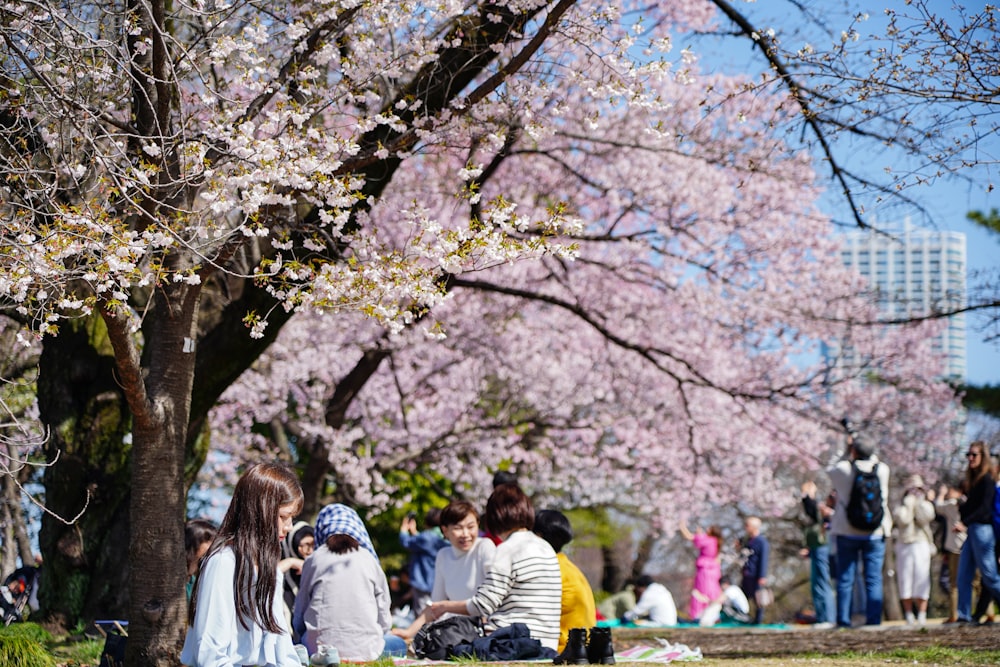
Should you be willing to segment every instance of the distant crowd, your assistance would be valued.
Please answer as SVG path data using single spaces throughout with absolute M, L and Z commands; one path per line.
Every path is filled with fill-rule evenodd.
M 925 624 L 932 579 L 932 556 L 942 551 L 941 587 L 949 594 L 949 616 L 945 623 L 957 625 L 979 622 L 989 611 L 991 602 L 1000 602 L 1000 577 L 998 573 L 998 550 L 1000 530 L 1000 497 L 997 493 L 996 467 L 988 446 L 982 441 L 971 442 L 966 453 L 967 465 L 961 480 L 949 485 L 943 479 L 936 490 L 926 485 L 920 474 L 905 477 L 899 502 L 890 508 L 890 467 L 878 459 L 872 442 L 863 436 L 851 433 L 845 457 L 827 471 L 832 489 L 823 502 L 817 501 L 817 484 L 808 481 L 802 488 L 802 503 L 810 524 L 806 530 L 806 551 L 811 561 L 811 594 L 817 623 L 848 628 L 856 611 L 864 617 L 864 624 L 878 625 L 883 617 L 883 572 L 887 538 L 891 537 L 895 548 L 895 581 L 906 624 Z M 973 602 L 976 589 L 980 592 L 974 609 Z
M 925 625 L 931 589 L 933 556 L 942 553 L 939 583 L 949 596 L 949 626 L 993 621 L 994 609 L 1000 609 L 1000 538 L 1000 497 L 995 462 L 985 441 L 971 442 L 966 453 L 967 464 L 962 479 L 928 488 L 920 474 L 906 476 L 899 500 L 891 506 L 890 467 L 877 457 L 872 440 L 849 430 L 844 456 L 826 471 L 830 492 L 820 501 L 815 480 L 802 484 L 802 505 L 806 520 L 802 555 L 809 558 L 812 615 L 805 619 L 818 628 L 851 627 L 855 621 L 868 625 L 880 625 L 884 615 L 884 576 L 893 576 L 906 624 Z M 690 618 L 706 626 L 717 623 L 721 606 L 723 620 L 760 623 L 765 609 L 773 600 L 767 576 L 769 547 L 757 517 L 746 520 L 746 537 L 742 545 L 742 580 L 738 589 L 720 576 L 721 531 L 716 527 L 692 533 L 682 524 L 680 533 L 697 547 L 696 572 L 689 608 Z M 890 540 L 894 547 L 894 567 L 885 569 L 886 547 Z

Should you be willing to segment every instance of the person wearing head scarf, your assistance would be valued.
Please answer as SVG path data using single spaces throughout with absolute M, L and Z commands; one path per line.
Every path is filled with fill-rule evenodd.
M 293 525 L 292 529 L 282 543 L 282 558 L 279 562 L 279 568 L 283 576 L 283 598 L 287 620 L 291 623 L 293 609 L 301 578 L 301 572 L 305 559 L 312 554 L 315 548 L 314 528 L 302 520 Z M 293 640 L 297 642 L 301 639 L 293 630 Z
M 384 656 L 405 657 L 406 645 L 404 640 L 389 633 L 392 623 L 389 586 L 364 523 L 355 510 L 342 504 L 332 504 L 324 507 L 318 516 L 315 528 L 316 549 L 304 563 L 293 615 L 293 627 L 300 635 L 311 655 L 322 647 L 334 647 L 342 660 L 365 662 Z

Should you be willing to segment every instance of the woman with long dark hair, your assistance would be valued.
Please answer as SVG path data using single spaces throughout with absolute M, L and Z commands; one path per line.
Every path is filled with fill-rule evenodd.
M 237 482 L 229 508 L 210 547 L 201 564 L 189 607 L 189 628 L 181 655 L 181 662 L 192 667 L 213 667 L 217 665 L 257 665 L 263 667 L 299 667 L 300 659 L 294 647 L 283 609 L 281 578 L 278 567 L 282 542 L 303 505 L 303 494 L 296 474 L 283 464 L 260 463 L 251 467 Z

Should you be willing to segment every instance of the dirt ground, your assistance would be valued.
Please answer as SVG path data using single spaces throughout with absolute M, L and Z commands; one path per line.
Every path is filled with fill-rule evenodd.
M 898 623 L 847 629 L 816 629 L 806 625 L 790 625 L 782 627 L 712 628 L 683 627 L 675 628 L 616 628 L 612 634 L 616 649 L 640 645 L 656 645 L 655 638 L 660 637 L 672 643 L 685 644 L 692 648 L 700 648 L 706 659 L 760 658 L 777 657 L 810 653 L 829 655 L 850 651 L 863 652 L 882 652 L 902 648 L 914 649 L 919 648 L 942 647 L 959 649 L 1000 650 L 1000 625 L 947 627 L 938 620 L 919 628 Z

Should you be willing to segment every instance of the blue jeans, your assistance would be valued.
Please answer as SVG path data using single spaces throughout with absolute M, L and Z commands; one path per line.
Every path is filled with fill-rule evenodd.
M 835 611 L 833 593 L 830 577 L 830 546 L 825 544 L 817 546 L 810 550 L 811 569 L 810 574 L 811 594 L 817 623 L 833 623 Z
M 996 599 L 1000 599 L 1000 577 L 997 570 L 997 561 L 994 549 L 995 545 L 995 538 L 992 525 L 976 523 L 967 526 L 967 538 L 959 555 L 958 574 L 958 598 L 957 615 L 959 620 L 971 621 L 972 585 L 975 569 L 979 569 L 984 589 Z
M 885 542 L 883 537 L 859 538 L 837 535 L 837 625 L 843 627 L 851 627 L 851 601 L 859 553 L 862 558 L 863 564 L 866 599 L 865 612 L 867 626 L 881 624 L 883 605 L 883 594 L 882 571 L 885 553 Z
M 382 654 L 383 657 L 406 657 L 407 653 L 407 645 L 405 640 L 391 633 L 384 634 L 385 644 Z

